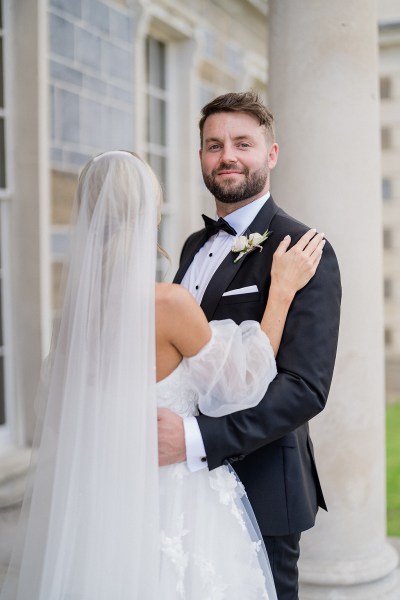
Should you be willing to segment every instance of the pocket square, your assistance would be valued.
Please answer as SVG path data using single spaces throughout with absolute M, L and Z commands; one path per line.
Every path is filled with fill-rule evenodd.
M 257 292 L 259 291 L 257 285 L 250 285 L 252 286 L 247 286 L 245 287 L 232 290 L 226 292 L 221 296 L 229 296 L 243 294 L 247 294 Z

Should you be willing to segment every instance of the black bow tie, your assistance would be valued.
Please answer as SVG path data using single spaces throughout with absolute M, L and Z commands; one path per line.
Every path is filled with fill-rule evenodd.
M 237 234 L 236 230 L 226 222 L 223 218 L 219 218 L 217 221 L 203 214 L 202 217 L 203 218 L 208 238 L 222 230 L 235 237 Z

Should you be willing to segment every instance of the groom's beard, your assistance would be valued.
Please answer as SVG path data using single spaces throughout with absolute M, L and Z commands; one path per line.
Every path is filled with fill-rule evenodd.
M 229 204 L 241 202 L 259 194 L 265 188 L 269 175 L 269 168 L 266 166 L 250 174 L 248 167 L 244 166 L 241 170 L 245 177 L 244 181 L 240 182 L 236 182 L 228 179 L 220 182 L 216 181 L 216 175 L 221 171 L 238 171 L 238 167 L 231 164 L 227 165 L 222 162 L 217 169 L 212 170 L 211 174 L 207 174 L 202 170 L 204 182 L 207 188 L 217 201 Z

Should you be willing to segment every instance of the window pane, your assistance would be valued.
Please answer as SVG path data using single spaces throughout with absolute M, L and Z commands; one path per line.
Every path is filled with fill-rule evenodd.
M 148 142 L 165 146 L 166 142 L 166 101 L 156 98 L 150 96 L 148 102 Z
M 380 80 L 380 95 L 381 99 L 386 99 L 390 98 L 391 94 L 391 81 L 389 77 L 381 77 Z
M 382 196 L 384 200 L 389 200 L 392 196 L 392 187 L 391 180 L 387 178 L 383 178 L 382 181 Z
M 5 147 L 4 124 L 4 119 L 0 116 L 0 187 L 5 189 L 6 185 L 5 168 L 6 168 L 5 163 Z
M 4 425 L 5 423 L 5 408 L 4 385 L 4 357 L 0 355 L 0 425 Z
M 382 149 L 390 149 L 391 147 L 391 130 L 384 126 L 381 130 L 381 143 Z
M 383 241 L 384 249 L 391 249 L 393 246 L 392 230 L 388 229 L 389 228 L 384 228 L 383 233 Z
M 3 346 L 3 324 L 2 297 L 2 282 L 0 279 L 0 346 Z
M 165 79 L 165 44 L 152 38 L 148 38 L 146 46 L 147 70 L 149 84 L 158 88 L 165 90 L 166 86 Z
M 3 79 L 4 79 L 3 64 L 3 40 L 4 39 L 0 38 L 0 108 L 4 108 Z
M 150 165 L 153 169 L 157 176 L 160 181 L 165 196 L 165 191 L 167 184 L 166 177 L 167 179 L 166 170 L 166 159 L 164 156 L 160 156 L 155 154 L 149 153 L 147 159 Z
M 390 299 L 392 296 L 393 288 L 392 284 L 392 280 L 388 279 L 384 279 L 384 295 L 385 299 Z

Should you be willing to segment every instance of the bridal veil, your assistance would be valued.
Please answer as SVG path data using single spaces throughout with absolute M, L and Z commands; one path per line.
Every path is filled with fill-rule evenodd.
M 161 194 L 153 174 L 144 162 L 130 152 L 114 151 L 97 156 L 86 165 L 79 178 L 76 206 L 76 221 L 73 232 L 60 325 L 53 337 L 51 351 L 43 369 L 41 391 L 38 404 L 38 423 L 31 468 L 16 545 L 0 600 L 126 600 L 136 598 L 156 598 L 159 567 L 158 477 L 155 369 L 154 294 L 157 222 Z

